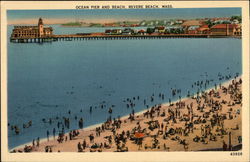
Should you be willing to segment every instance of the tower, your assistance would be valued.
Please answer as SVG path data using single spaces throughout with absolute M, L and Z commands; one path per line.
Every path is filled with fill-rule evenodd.
M 44 29 L 43 22 L 42 18 L 39 18 L 38 25 L 38 29 L 39 37 L 42 37 L 44 34 Z

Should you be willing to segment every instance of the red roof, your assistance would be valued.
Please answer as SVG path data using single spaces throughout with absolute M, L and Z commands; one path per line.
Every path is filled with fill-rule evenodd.
M 109 29 L 105 30 L 105 33 L 110 33 L 111 31 L 112 30 Z
M 146 31 L 142 29 L 137 32 L 141 33 L 144 33 Z
M 201 31 L 208 30 L 209 29 L 208 25 L 204 25 L 199 28 L 196 30 Z
M 199 28 L 209 28 L 208 25 L 204 25 Z
M 217 29 L 215 28 L 220 29 L 226 29 L 227 27 L 227 25 L 228 25 L 229 28 L 233 28 L 237 26 L 234 24 L 215 24 L 217 25 L 215 25 L 210 28 Z

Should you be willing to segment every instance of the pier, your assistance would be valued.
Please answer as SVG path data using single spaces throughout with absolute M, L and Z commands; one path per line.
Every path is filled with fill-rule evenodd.
M 11 42 L 16 43 L 40 43 L 45 42 L 64 41 L 72 41 L 91 40 L 117 40 L 136 39 L 157 39 L 176 38 L 221 38 L 230 37 L 228 36 L 213 36 L 206 34 L 164 34 L 140 35 L 113 35 L 101 34 L 97 34 L 91 33 L 93 34 L 87 35 L 72 34 L 66 35 L 52 35 L 48 37 L 17 37 L 19 38 L 11 37 L 10 40 Z

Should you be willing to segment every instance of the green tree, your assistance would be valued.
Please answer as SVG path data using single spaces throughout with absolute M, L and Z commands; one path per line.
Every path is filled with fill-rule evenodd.
M 169 29 L 166 29 L 164 33 L 165 34 L 170 34 L 170 33 Z
M 181 32 L 181 31 L 178 27 L 175 31 L 175 34 L 180 34 Z
M 173 28 L 171 28 L 170 31 L 171 34 L 174 34 L 175 33 L 175 29 Z
M 232 21 L 235 20 L 235 19 L 239 21 L 240 24 L 242 21 L 242 17 L 240 16 L 233 16 L 229 19 Z
M 182 27 L 180 30 L 180 34 L 184 34 L 184 29 Z
M 151 34 L 155 32 L 155 29 L 153 28 L 147 28 L 146 32 L 149 34 Z
M 213 26 L 215 23 L 213 23 L 210 19 L 205 22 L 208 26 L 209 28 Z

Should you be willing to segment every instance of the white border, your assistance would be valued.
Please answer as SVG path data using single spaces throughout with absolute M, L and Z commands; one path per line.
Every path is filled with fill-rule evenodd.
M 169 2 L 163 1 L 152 1 L 154 2 L 146 1 L 106 1 L 108 2 L 100 1 L 83 1 L 85 2 L 77 1 L 78 2 L 72 1 L 71 2 L 65 1 L 42 1 L 44 2 L 36 1 L 26 1 L 24 2 L 16 1 L 8 2 L 1 2 L 1 76 L 1 132 L 1 156 L 3 161 L 104 161 L 143 161 L 147 162 L 158 161 L 249 161 L 249 13 L 249 1 L 193 1 L 195 2 L 187 1 L 173 1 Z M 76 153 L 52 153 L 48 154 L 44 153 L 35 153 L 27 154 L 23 153 L 9 154 L 7 148 L 7 94 L 7 52 L 7 25 L 6 10 L 13 9 L 75 9 L 75 5 L 132 5 L 130 4 L 137 5 L 164 5 L 170 4 L 175 8 L 197 8 L 220 7 L 242 7 L 242 16 L 244 21 L 242 24 L 243 35 L 242 39 L 243 49 L 243 93 L 242 123 L 243 137 L 243 145 L 242 156 L 230 156 L 230 152 L 166 152 L 140 152 L 118 153 L 82 153 L 84 154 Z

